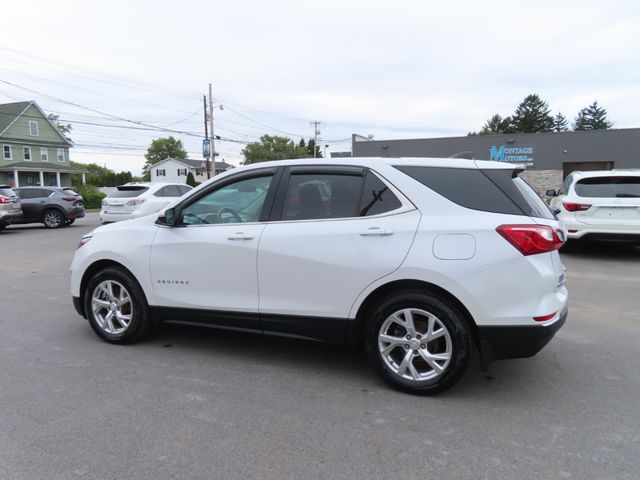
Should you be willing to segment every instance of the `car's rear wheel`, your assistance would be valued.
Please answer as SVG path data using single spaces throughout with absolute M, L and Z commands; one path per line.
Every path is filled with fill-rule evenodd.
M 140 339 L 148 332 L 152 325 L 148 307 L 143 291 L 134 278 L 124 270 L 116 267 L 110 267 L 100 271 L 92 277 L 87 286 L 84 299 L 87 316 L 91 326 L 96 333 L 107 342 L 121 344 L 131 343 Z
M 61 212 L 55 209 L 46 210 L 43 214 L 42 219 L 45 227 L 53 229 L 61 227 L 64 223 L 65 220 Z
M 471 337 L 469 328 L 463 315 L 453 303 L 438 295 L 416 291 L 397 294 L 383 300 L 373 309 L 366 333 L 366 346 L 370 361 L 377 373 L 388 383 L 394 387 L 407 392 L 426 395 L 439 393 L 453 386 L 459 379 L 467 368 L 471 351 Z

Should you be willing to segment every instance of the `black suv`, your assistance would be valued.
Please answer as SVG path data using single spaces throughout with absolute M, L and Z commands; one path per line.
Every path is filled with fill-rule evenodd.
M 84 203 L 82 197 L 70 188 L 66 187 L 21 187 L 19 188 L 14 188 L 15 193 L 20 197 L 23 214 L 21 218 L 12 222 L 13 224 L 36 223 L 42 223 L 48 228 L 57 228 L 71 224 L 78 218 L 85 217 Z

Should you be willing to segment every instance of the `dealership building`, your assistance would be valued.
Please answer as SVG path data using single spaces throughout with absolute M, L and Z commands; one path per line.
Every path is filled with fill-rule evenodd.
M 600 130 L 490 135 L 473 135 L 461 137 L 385 140 L 375 140 L 355 134 L 352 137 L 352 155 L 358 157 L 370 156 L 377 157 L 449 157 L 454 156 L 484 160 L 492 160 L 523 165 L 527 168 L 523 176 L 540 194 L 549 189 L 557 189 L 568 174 L 575 170 L 630 169 L 640 169 L 640 128 Z

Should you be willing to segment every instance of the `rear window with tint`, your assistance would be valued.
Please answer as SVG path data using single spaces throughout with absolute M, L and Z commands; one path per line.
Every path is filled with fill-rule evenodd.
M 598 177 L 586 178 L 578 181 L 575 186 L 575 191 L 578 196 L 585 197 L 612 198 L 627 198 L 640 197 L 640 176 L 617 176 L 613 177 Z
M 458 205 L 475 210 L 497 213 L 528 216 L 549 219 L 555 218 L 551 211 L 526 182 L 514 175 L 514 171 L 510 169 L 490 169 L 442 168 L 411 166 L 397 166 L 396 168 L 426 186 Z
M 10 197 L 15 195 L 15 194 L 11 189 L 1 188 L 0 189 L 0 195 L 7 197 Z
M 68 194 L 76 196 L 79 196 L 79 194 L 70 188 L 64 188 L 62 189 L 64 194 Z
M 118 189 L 112 192 L 107 196 L 110 198 L 130 198 L 139 196 L 148 190 L 148 187 L 131 187 L 125 186 L 123 187 L 118 187 Z

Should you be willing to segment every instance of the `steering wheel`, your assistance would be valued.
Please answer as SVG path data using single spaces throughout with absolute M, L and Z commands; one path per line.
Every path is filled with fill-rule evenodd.
M 222 216 L 225 212 L 226 213 L 230 214 L 234 221 L 240 223 L 243 221 L 241 216 L 234 210 L 230 208 L 224 207 L 218 210 L 217 214 L 219 223 L 227 223 L 222 220 Z

